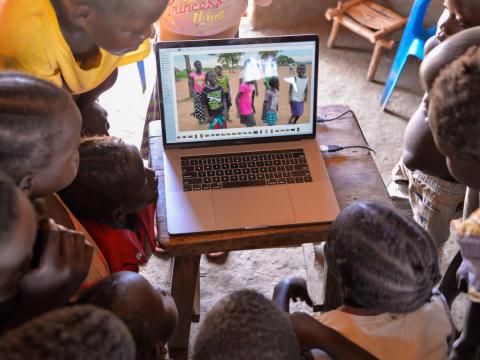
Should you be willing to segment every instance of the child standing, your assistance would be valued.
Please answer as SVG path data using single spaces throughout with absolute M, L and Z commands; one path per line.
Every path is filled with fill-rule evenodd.
M 424 87 L 429 94 L 428 118 L 432 134 L 437 148 L 446 159 L 448 170 L 455 179 L 468 187 L 465 198 L 464 215 L 465 222 L 454 221 L 452 227 L 460 245 L 461 257 L 458 253 L 450 265 L 440 287 L 451 303 L 458 294 L 456 272 L 461 279 L 469 283 L 470 298 L 466 307 L 465 323 L 460 337 L 455 343 L 451 359 L 475 359 L 480 348 L 480 339 L 478 328 L 480 321 L 480 288 L 478 280 L 480 276 L 479 268 L 480 238 L 478 223 L 478 210 L 480 206 L 480 124 L 478 120 L 479 110 L 480 50 L 478 46 L 480 37 L 480 29 L 476 27 L 459 33 L 440 45 L 427 56 L 421 67 L 421 76 Z M 470 48 L 465 54 L 452 62 L 462 50 Z
M 117 67 L 143 59 L 149 54 L 153 23 L 161 16 L 167 4 L 166 0 L 145 0 L 130 2 L 121 0 L 103 1 L 87 0 L 83 1 L 67 0 L 4 0 L 0 4 L 0 69 L 9 69 L 23 71 L 49 81 L 67 90 L 73 95 L 82 114 L 84 133 L 108 133 L 108 125 L 105 111 L 97 102 L 98 96 L 114 84 L 117 76 Z
M 306 67 L 303 63 L 297 66 L 297 76 L 294 77 L 296 85 L 296 91 L 291 83 L 290 85 L 289 92 L 289 96 L 292 116 L 289 121 L 289 124 L 296 124 L 299 118 L 303 115 L 304 111 L 304 104 L 308 94 L 308 78 L 306 75 Z
M 252 127 L 256 125 L 255 116 L 254 98 L 256 93 L 255 88 L 254 81 L 250 81 L 248 82 L 243 82 L 240 86 L 239 91 L 236 97 L 236 104 L 238 113 L 240 117 L 240 122 L 248 127 Z
M 279 77 L 269 77 L 269 87 L 266 93 L 263 107 L 262 118 L 264 122 L 271 126 L 275 125 L 278 120 L 277 110 L 278 111 L 279 86 Z
M 229 77 L 225 74 L 224 74 L 221 66 L 216 66 L 215 68 L 215 72 L 217 76 L 218 83 L 222 86 L 225 95 L 226 103 L 227 107 L 225 108 L 227 109 L 225 118 L 227 122 L 231 122 L 229 112 L 232 105 L 231 98 L 231 93 L 230 88 Z
M 222 86 L 218 85 L 217 76 L 213 70 L 206 73 L 206 87 L 202 90 L 201 97 L 201 102 L 204 109 L 204 113 L 208 116 L 209 130 L 214 129 L 223 129 L 228 128 L 225 119 L 225 113 L 227 108 L 225 96 Z
M 203 124 L 206 120 L 206 114 L 204 110 L 203 106 L 201 102 L 201 94 L 206 84 L 206 74 L 202 70 L 202 64 L 199 60 L 195 60 L 194 65 L 195 71 L 192 71 L 189 75 L 188 81 L 190 93 L 193 94 L 193 100 L 194 110 L 192 115 L 199 120 L 199 124 Z
M 325 247 L 325 254 L 328 267 L 340 283 L 343 305 L 337 309 L 319 315 L 316 319 L 323 324 L 337 331 L 350 340 L 380 359 L 445 359 L 448 353 L 451 338 L 454 333 L 454 329 L 447 305 L 441 295 L 433 289 L 440 278 L 436 248 L 429 235 L 411 219 L 402 216 L 390 208 L 378 203 L 364 202 L 350 205 L 341 211 L 330 230 Z M 294 298 L 306 293 L 306 289 L 298 286 L 298 282 L 286 282 L 278 285 L 275 292 L 289 298 Z M 307 329 L 308 322 L 295 321 L 296 329 Z M 316 335 L 305 330 L 301 334 L 307 337 Z M 280 304 L 284 301 L 277 297 L 276 301 Z

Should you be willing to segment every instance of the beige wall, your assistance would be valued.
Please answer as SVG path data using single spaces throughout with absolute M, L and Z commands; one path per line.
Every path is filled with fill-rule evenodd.
M 333 7 L 337 4 L 337 0 L 273 0 L 272 6 L 265 8 L 256 7 L 253 11 L 252 18 L 252 24 L 255 29 L 274 28 L 288 29 L 288 27 L 297 25 L 314 24 L 320 22 L 326 22 L 324 15 L 327 8 Z M 402 15 L 407 16 L 410 8 L 413 4 L 413 0 L 378 0 L 376 1 L 396 11 Z M 435 23 L 443 8 L 443 0 L 432 0 L 427 15 L 427 24 L 430 25 Z

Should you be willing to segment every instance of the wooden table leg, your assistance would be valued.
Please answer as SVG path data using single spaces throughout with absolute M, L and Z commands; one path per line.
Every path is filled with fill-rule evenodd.
M 193 309 L 196 285 L 198 278 L 199 271 L 200 255 L 193 256 L 175 257 L 173 261 L 173 267 L 171 287 L 171 292 L 177 307 L 179 316 L 179 320 L 177 328 L 172 338 L 169 343 L 169 353 L 171 358 L 177 360 L 187 360 L 191 321 Z

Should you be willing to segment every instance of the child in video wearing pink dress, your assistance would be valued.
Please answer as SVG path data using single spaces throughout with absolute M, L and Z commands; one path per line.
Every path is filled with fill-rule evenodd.
M 194 65 L 195 71 L 190 72 L 188 80 L 189 89 L 191 94 L 193 94 L 193 100 L 194 110 L 192 114 L 199 122 L 200 125 L 206 122 L 206 114 L 204 110 L 203 106 L 201 102 L 201 95 L 204 88 L 206 84 L 205 78 L 206 74 L 202 70 L 202 64 L 199 60 L 195 60 Z
M 254 105 L 255 87 L 252 80 L 247 82 L 243 82 L 240 86 L 239 91 L 236 97 L 236 102 L 237 108 L 241 123 L 248 127 L 252 127 L 256 125 L 255 116 L 256 111 Z

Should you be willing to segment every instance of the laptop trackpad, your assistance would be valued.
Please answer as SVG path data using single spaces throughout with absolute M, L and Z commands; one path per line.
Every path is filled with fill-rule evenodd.
M 212 191 L 216 224 L 219 229 L 248 228 L 275 225 L 285 225 L 294 222 L 295 218 L 287 186 L 275 186 L 267 187 L 255 187 L 217 191 Z

